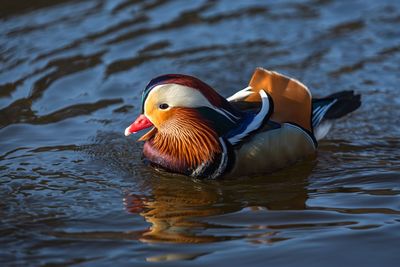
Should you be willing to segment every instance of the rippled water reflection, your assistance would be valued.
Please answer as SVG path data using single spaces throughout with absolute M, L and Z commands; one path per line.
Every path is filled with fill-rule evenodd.
M 61 1 L 16 1 L 0 3 L 0 196 L 0 261 L 2 265 L 138 265 L 161 261 L 165 265 L 235 265 L 282 266 L 289 265 L 326 266 L 330 265 L 397 266 L 399 261 L 400 229 L 400 132 L 399 119 L 400 5 L 395 1 L 268 1 L 142 1 L 116 0 Z M 363 95 L 363 106 L 354 114 L 338 123 L 326 140 L 321 142 L 318 156 L 314 161 L 302 163 L 271 175 L 222 181 L 198 181 L 156 172 L 144 166 L 140 160 L 142 145 L 123 136 L 123 130 L 138 113 L 140 91 L 153 76 L 168 72 L 188 73 L 200 77 L 226 95 L 246 85 L 255 66 L 261 66 L 293 76 L 308 84 L 315 96 L 321 96 L 339 90 L 355 90 Z

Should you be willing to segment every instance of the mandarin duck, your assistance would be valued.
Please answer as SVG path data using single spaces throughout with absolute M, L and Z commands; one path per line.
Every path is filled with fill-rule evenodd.
M 332 125 L 333 121 L 355 110 L 361 105 L 360 96 L 351 91 L 342 91 L 323 98 L 313 98 L 308 88 L 297 80 L 272 71 L 257 67 L 247 87 L 226 98 L 217 93 L 211 86 L 192 76 L 180 74 L 167 74 L 152 79 L 143 91 L 141 114 L 125 131 L 126 136 L 151 127 L 153 127 L 137 141 L 145 141 L 143 152 L 145 161 L 156 168 L 197 178 L 208 178 L 213 179 L 226 176 L 246 176 L 267 173 L 283 168 L 300 160 L 315 155 L 319 140 L 326 136 Z

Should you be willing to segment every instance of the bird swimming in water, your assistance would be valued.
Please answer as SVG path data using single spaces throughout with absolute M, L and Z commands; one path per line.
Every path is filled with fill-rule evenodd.
M 301 82 L 278 73 L 257 67 L 248 86 L 225 99 L 206 83 L 192 76 L 180 74 L 167 74 L 152 79 L 143 91 L 141 114 L 125 131 L 126 136 L 151 127 L 152 128 L 138 140 L 145 141 L 143 151 L 144 159 L 153 166 L 173 173 L 177 173 L 193 177 L 214 179 L 226 176 L 246 176 L 267 173 L 283 168 L 300 160 L 315 155 L 319 140 L 326 136 L 334 121 L 357 109 L 361 104 L 360 96 L 351 91 L 342 91 L 323 98 L 313 98 L 308 88 Z

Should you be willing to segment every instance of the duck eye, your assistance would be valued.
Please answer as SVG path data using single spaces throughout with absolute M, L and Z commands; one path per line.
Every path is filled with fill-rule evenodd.
M 160 104 L 159 107 L 161 109 L 166 109 L 170 106 L 168 104 L 164 103 L 162 104 Z

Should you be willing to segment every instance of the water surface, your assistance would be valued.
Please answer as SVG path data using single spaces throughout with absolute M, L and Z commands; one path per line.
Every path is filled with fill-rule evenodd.
M 119 266 L 124 265 L 189 266 L 294 266 L 397 266 L 400 259 L 400 105 L 399 89 L 400 57 L 400 3 L 387 0 L 321 1 L 145 1 L 117 0 L 59 1 L 8 1 L 0 4 L 0 264 L 34 266 Z M 340 121 L 320 146 L 317 158 L 269 175 L 220 181 L 198 181 L 158 173 L 144 166 L 140 160 L 142 144 L 135 142 L 136 137 L 124 138 L 123 131 L 139 114 L 141 90 L 152 77 L 165 73 L 184 73 L 198 76 L 226 96 L 245 86 L 256 66 L 262 66 L 297 78 L 309 86 L 315 96 L 323 96 L 341 90 L 355 90 L 363 96 L 363 105 L 357 112 Z

